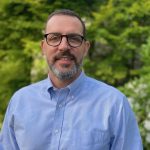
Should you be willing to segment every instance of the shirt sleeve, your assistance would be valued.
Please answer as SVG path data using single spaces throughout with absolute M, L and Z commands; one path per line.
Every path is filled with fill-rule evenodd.
M 3 149 L 1 141 L 1 132 L 0 134 L 0 150 L 4 150 Z
M 125 96 L 122 103 L 123 104 L 119 106 L 119 109 L 118 106 L 115 106 L 115 109 L 111 122 L 113 129 L 112 127 L 113 136 L 111 144 L 111 150 L 143 150 L 142 142 L 138 127 L 136 119 L 134 114 Z
M 19 150 L 18 144 L 17 144 L 15 136 L 14 130 L 13 126 L 14 128 L 13 121 L 14 123 L 13 116 L 11 110 L 11 102 L 8 106 L 5 116 L 2 128 L 0 135 L 0 150 L 2 149 L 3 150 Z

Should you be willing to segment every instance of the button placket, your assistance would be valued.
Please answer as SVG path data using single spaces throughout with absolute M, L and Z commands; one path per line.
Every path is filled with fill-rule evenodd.
M 58 131 L 60 130 L 56 129 L 54 130 L 54 134 L 56 134 L 60 132 Z
M 58 149 L 61 143 L 60 143 L 62 131 L 61 132 L 63 123 L 65 106 L 68 93 L 68 91 L 65 91 L 65 89 L 61 90 L 60 89 L 59 93 L 56 98 L 58 99 L 56 107 L 55 114 L 53 129 L 53 135 L 51 141 L 51 149 L 56 150 L 54 149 Z
M 74 96 L 72 95 L 71 95 L 67 98 L 66 103 L 66 105 L 69 101 L 70 102 L 74 100 Z

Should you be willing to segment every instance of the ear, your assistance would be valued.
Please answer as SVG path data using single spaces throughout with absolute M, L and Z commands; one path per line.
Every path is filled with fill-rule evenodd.
M 85 46 L 84 57 L 87 55 L 88 51 L 90 48 L 90 42 L 89 41 L 85 41 Z
M 44 44 L 44 39 L 43 41 L 42 39 L 41 44 L 42 55 L 45 55 L 45 51 Z

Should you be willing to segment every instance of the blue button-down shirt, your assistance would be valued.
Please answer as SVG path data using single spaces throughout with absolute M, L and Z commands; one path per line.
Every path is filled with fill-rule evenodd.
M 14 94 L 9 104 L 5 117 L 0 137 L 0 146 L 2 146 L 4 150 L 142 150 L 142 146 L 141 139 L 135 117 L 125 96 L 116 89 L 99 81 L 88 77 L 82 72 L 80 76 L 72 83 L 65 88 L 59 89 L 54 88 L 49 78 L 37 83 L 28 86 L 21 89 Z

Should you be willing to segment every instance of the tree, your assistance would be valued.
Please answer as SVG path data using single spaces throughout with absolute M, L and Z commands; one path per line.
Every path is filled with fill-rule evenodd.
M 150 23 L 149 19 L 150 15 L 150 5 L 149 1 L 145 0 L 128 1 L 128 0 L 119 1 L 115 0 L 109 0 L 104 5 L 100 5 L 98 11 L 93 13 L 93 19 L 92 23 L 89 27 L 89 38 L 93 41 L 92 46 L 93 48 L 89 56 L 89 62 L 87 59 L 86 69 L 89 73 L 89 74 L 110 84 L 117 86 L 122 85 L 131 79 L 139 76 L 139 70 L 141 67 L 141 61 L 139 55 L 140 48 L 143 43 L 145 43 L 150 33 Z

